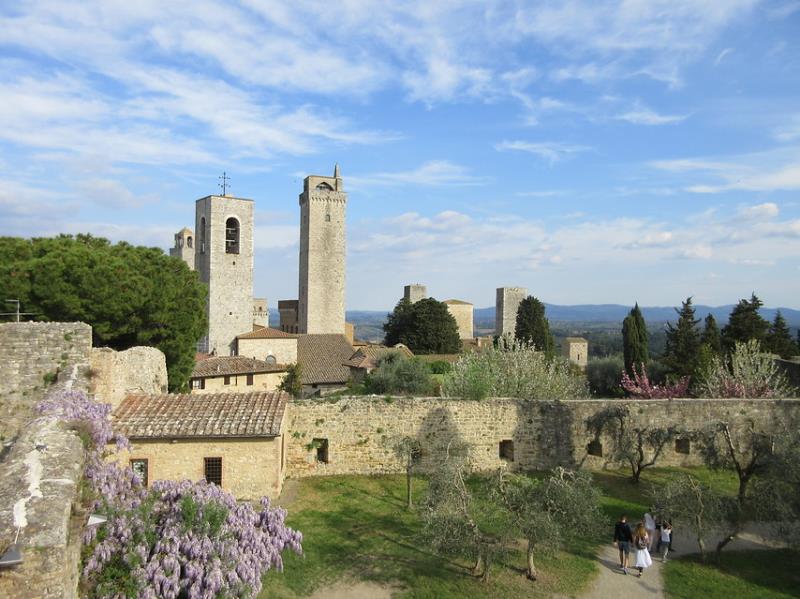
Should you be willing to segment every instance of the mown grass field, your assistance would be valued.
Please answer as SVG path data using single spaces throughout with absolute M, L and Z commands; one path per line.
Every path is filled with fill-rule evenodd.
M 602 506 L 608 520 L 608 534 L 587 539 L 578 546 L 570 547 L 554 556 L 539 556 L 537 562 L 541 578 L 534 583 L 524 577 L 525 555 L 522 541 L 502 562 L 493 567 L 490 583 L 486 584 L 471 576 L 468 563 L 439 556 L 428 550 L 420 540 L 421 522 L 415 511 L 405 509 L 405 477 L 401 475 L 372 477 L 348 476 L 309 478 L 294 482 L 296 495 L 288 504 L 288 523 L 304 533 L 304 556 L 286 555 L 284 573 L 269 572 L 260 598 L 294 599 L 307 596 L 340 580 L 368 581 L 391 587 L 401 597 L 427 598 L 470 597 L 525 597 L 576 596 L 589 587 L 598 570 L 595 555 L 598 544 L 610 542 L 613 523 L 624 511 L 633 520 L 640 518 L 647 509 L 647 490 L 662 483 L 679 469 L 652 469 L 645 472 L 639 485 L 631 485 L 625 471 L 597 473 L 595 479 L 603 493 Z M 691 473 L 719 489 L 734 493 L 736 488 L 734 475 L 693 468 Z M 674 580 L 685 578 L 699 567 L 690 560 L 669 563 Z M 668 578 L 667 582 L 675 597 L 711 597 L 724 595 L 687 594 L 693 585 L 681 587 Z M 427 484 L 423 477 L 414 477 L 414 499 L 420 501 Z M 469 483 L 479 496 L 485 486 L 481 477 L 474 477 Z M 722 580 L 733 575 L 722 569 L 718 577 Z M 700 572 L 697 579 L 716 575 Z M 743 596 L 727 592 L 726 599 Z M 726 555 L 734 565 L 734 551 Z M 788 595 L 775 594 L 762 597 L 784 597 Z

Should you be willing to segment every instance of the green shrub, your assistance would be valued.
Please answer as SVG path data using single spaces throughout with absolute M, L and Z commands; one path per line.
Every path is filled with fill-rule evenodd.
M 381 394 L 390 393 L 412 395 L 431 395 L 433 388 L 433 383 L 428 366 L 419 360 L 409 359 L 395 353 L 391 353 L 379 358 L 377 367 L 365 378 L 364 385 L 368 393 Z
M 450 363 L 443 360 L 436 360 L 428 363 L 428 368 L 432 374 L 437 374 L 441 375 L 449 373 L 452 369 L 452 365 Z
M 593 395 L 599 397 L 622 397 L 624 393 L 620 384 L 620 380 L 621 374 L 624 368 L 624 361 L 621 355 L 615 355 L 604 358 L 594 359 L 589 360 L 586 370 L 586 375 L 590 389 Z
M 483 351 L 464 355 L 453 367 L 451 372 L 445 376 L 442 390 L 444 397 L 460 397 L 466 399 L 478 400 L 490 397 L 511 397 L 531 399 L 563 400 L 588 397 L 588 389 L 585 377 L 573 374 L 567 361 L 560 358 L 548 359 L 544 353 L 536 350 L 531 346 L 515 341 L 504 347 L 488 348 Z

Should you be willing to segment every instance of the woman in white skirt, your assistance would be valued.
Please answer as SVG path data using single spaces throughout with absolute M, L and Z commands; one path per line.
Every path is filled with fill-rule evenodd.
M 635 562 L 634 566 L 638 569 L 638 576 L 641 577 L 643 570 L 651 566 L 652 562 L 648 549 L 650 543 L 650 539 L 643 523 L 640 523 L 637 527 L 633 536 L 633 542 L 635 549 Z

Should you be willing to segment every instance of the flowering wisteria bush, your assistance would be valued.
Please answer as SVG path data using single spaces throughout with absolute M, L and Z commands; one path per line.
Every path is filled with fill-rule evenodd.
M 54 394 L 39 404 L 39 412 L 85 427 L 91 439 L 85 474 L 94 495 L 92 510 L 109 518 L 103 526 L 87 528 L 84 534 L 84 563 L 82 583 L 87 596 L 93 598 L 128 597 L 142 599 L 253 597 L 260 591 L 262 576 L 271 568 L 282 570 L 282 552 L 287 548 L 301 554 L 302 533 L 285 526 L 285 510 L 271 507 L 268 497 L 262 497 L 258 511 L 250 503 L 238 503 L 231 494 L 212 484 L 187 481 L 156 481 L 148 490 L 130 468 L 123 468 L 104 459 L 107 443 L 116 442 L 117 449 L 129 447 L 127 439 L 113 433 L 109 418 L 111 406 L 94 402 L 80 392 L 67 391 Z
M 676 382 L 659 385 L 652 384 L 648 376 L 646 365 L 641 364 L 641 372 L 639 372 L 634 364 L 633 369 L 633 377 L 630 377 L 623 369 L 620 383 L 623 389 L 631 396 L 638 399 L 657 399 L 680 398 L 688 397 L 688 393 L 690 377 L 686 376 L 681 378 Z

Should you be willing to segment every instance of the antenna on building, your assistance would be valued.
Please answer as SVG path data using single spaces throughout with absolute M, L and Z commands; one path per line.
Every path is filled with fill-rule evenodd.
M 227 177 L 225 170 L 221 176 L 217 178 L 221 181 L 218 185 L 222 191 L 222 197 L 226 196 L 228 188 L 230 187 L 230 179 L 231 178 Z

